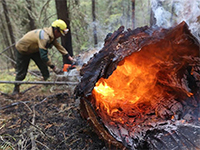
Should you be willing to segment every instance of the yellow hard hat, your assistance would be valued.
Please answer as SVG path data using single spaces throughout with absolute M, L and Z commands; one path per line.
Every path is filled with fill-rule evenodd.
M 59 19 L 58 19 L 52 23 L 52 27 L 59 28 L 60 31 L 63 36 L 66 34 L 68 34 L 66 33 L 70 30 L 68 28 L 67 30 L 67 25 L 66 24 L 63 20 Z

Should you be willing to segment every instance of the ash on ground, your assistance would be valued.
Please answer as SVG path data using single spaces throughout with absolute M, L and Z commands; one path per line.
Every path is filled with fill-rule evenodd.
M 7 149 L 13 149 L 26 150 L 30 149 L 49 150 L 47 149 L 54 150 L 86 149 L 89 150 L 107 150 L 105 143 L 100 139 L 98 137 L 93 130 L 88 124 L 80 115 L 79 100 L 75 100 L 66 90 L 64 91 L 60 90 L 54 88 L 54 92 L 49 92 L 44 94 L 41 90 L 41 86 L 34 86 L 32 89 L 22 95 L 14 97 L 7 95 L 1 93 L 0 98 L 0 147 Z M 65 89 L 61 87 L 63 86 L 59 86 L 60 89 Z

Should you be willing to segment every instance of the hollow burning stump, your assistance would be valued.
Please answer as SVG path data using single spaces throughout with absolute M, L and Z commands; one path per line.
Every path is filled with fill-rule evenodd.
M 80 73 L 82 77 L 81 81 L 77 86 L 75 90 L 76 97 L 80 97 L 81 103 L 81 115 L 85 118 L 94 126 L 96 132 L 108 143 L 110 147 L 114 146 L 118 148 L 137 149 L 200 149 L 200 120 L 199 116 L 200 108 L 200 69 L 199 44 L 196 38 L 190 32 L 186 23 L 183 22 L 175 27 L 168 29 L 163 29 L 159 28 L 155 29 L 146 26 L 132 30 L 125 31 L 123 26 L 113 33 L 102 49 L 91 58 L 82 68 Z

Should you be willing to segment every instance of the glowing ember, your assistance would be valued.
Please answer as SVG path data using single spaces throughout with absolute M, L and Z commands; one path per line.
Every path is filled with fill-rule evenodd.
M 177 78 L 178 72 L 182 70 L 187 63 L 188 59 L 183 56 L 189 54 L 191 50 L 184 45 L 186 42 L 188 45 L 192 44 L 185 39 L 189 38 L 185 35 L 182 35 L 186 37 L 182 39 L 177 38 L 176 40 L 172 40 L 174 35 L 178 30 L 173 33 L 171 38 L 160 39 L 155 43 L 153 43 L 144 47 L 140 50 L 124 58 L 118 65 L 115 71 L 107 78 L 100 78 L 93 89 L 92 94 L 95 98 L 95 105 L 103 119 L 106 122 L 107 117 L 110 116 L 114 120 L 118 119 L 119 114 L 123 114 L 125 122 L 130 125 L 129 119 L 124 116 L 128 115 L 137 107 L 138 103 L 149 103 L 155 108 L 157 103 L 163 99 L 173 99 L 177 96 L 176 92 L 189 97 L 193 95 L 193 94 L 187 86 L 187 85 Z M 194 55 L 198 55 L 198 54 L 195 46 L 195 51 Z M 116 49 L 120 49 L 119 43 L 116 47 Z M 104 111 L 106 111 L 108 115 L 106 118 Z M 172 95 L 171 89 L 175 90 Z
M 107 110 L 107 112 L 111 112 L 113 111 L 108 109 L 113 109 L 117 108 L 126 109 L 127 105 L 131 105 L 135 103 L 140 99 L 146 99 L 150 98 L 148 91 L 152 89 L 155 85 L 156 81 L 156 74 L 158 71 L 158 69 L 152 67 L 152 62 L 154 65 L 155 61 L 153 59 L 151 64 L 149 59 L 144 57 L 143 59 L 148 59 L 142 63 L 136 63 L 138 57 L 138 53 L 135 54 L 130 56 L 125 59 L 123 63 L 119 66 L 117 68 L 113 73 L 108 79 L 104 79 L 102 78 L 97 82 L 95 87 L 94 88 L 93 94 L 95 95 L 96 101 L 96 106 L 101 105 L 98 103 L 103 103 L 104 106 Z

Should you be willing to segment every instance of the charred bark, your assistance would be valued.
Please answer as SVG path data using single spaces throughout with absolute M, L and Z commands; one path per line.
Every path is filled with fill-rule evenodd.
M 198 41 L 190 32 L 186 23 L 182 22 L 178 26 L 168 29 L 160 29 L 162 28 L 153 29 L 146 26 L 132 30 L 125 31 L 123 26 L 113 33 L 103 48 L 90 59 L 87 64 L 84 64 L 80 72 L 82 76 L 81 82 L 77 86 L 75 90 L 76 96 L 81 98 L 82 102 L 81 104 L 82 110 L 82 115 L 93 122 L 94 114 L 97 114 L 96 118 L 99 118 L 99 124 L 107 128 L 103 132 L 101 127 L 95 126 L 96 123 L 93 123 L 94 127 L 102 138 L 114 145 L 118 146 L 113 139 L 103 136 L 109 133 L 118 141 L 122 143 L 126 147 L 132 149 L 174 149 L 178 147 L 180 149 L 187 149 L 191 148 L 196 149 L 200 148 L 199 140 L 200 130 L 200 124 L 198 116 L 200 109 L 200 68 L 199 45 Z M 154 81 L 155 87 L 150 87 L 145 93 L 148 97 L 142 96 L 133 104 L 131 103 L 124 106 L 117 104 L 113 109 L 106 112 L 107 108 L 111 106 L 101 104 L 101 101 L 97 103 L 97 97 L 94 92 L 94 88 L 99 80 L 110 79 L 116 70 L 118 66 L 122 66 L 128 58 L 132 58 L 134 55 L 134 63 L 139 66 L 146 65 L 146 69 L 151 68 L 156 72 Z M 86 109 L 89 104 L 92 108 L 93 112 Z M 160 92 L 154 92 L 158 90 Z M 152 62 L 154 63 L 149 66 Z

